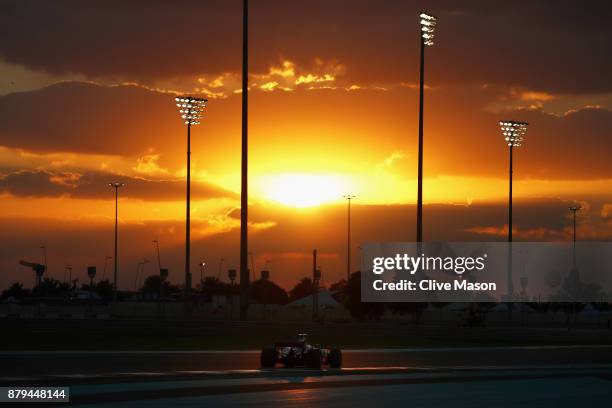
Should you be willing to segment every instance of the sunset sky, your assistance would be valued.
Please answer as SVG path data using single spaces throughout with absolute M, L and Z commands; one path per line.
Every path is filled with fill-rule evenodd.
M 249 92 L 250 249 L 258 273 L 267 263 L 272 279 L 288 288 L 310 271 L 312 249 L 317 248 L 326 285 L 341 279 L 345 272 L 346 204 L 340 196 L 353 193 L 353 264 L 357 270 L 360 242 L 414 240 L 418 125 L 419 11 L 424 7 L 439 17 L 435 46 L 427 48 L 425 105 L 424 240 L 503 240 L 506 232 L 508 151 L 499 130 L 499 119 L 529 121 L 526 143 L 515 154 L 515 226 L 517 240 L 568 240 L 570 204 L 581 203 L 580 239 L 612 240 L 612 11 L 608 1 L 526 1 L 508 2 L 317 0 L 305 1 L 251 0 Z M 19 280 L 31 286 L 33 273 L 17 264 L 19 259 L 41 261 L 41 245 L 47 246 L 50 275 L 62 280 L 67 263 L 84 282 L 86 265 L 97 265 L 101 276 L 105 257 L 113 252 L 114 190 L 106 186 L 110 180 L 127 183 L 120 191 L 120 288 L 133 289 L 137 262 L 149 258 L 148 274 L 156 268 L 153 239 L 159 238 L 163 263 L 175 283 L 183 282 L 186 132 L 173 101 L 176 94 L 192 94 L 210 99 L 201 124 L 192 129 L 192 254 L 194 281 L 199 280 L 199 261 L 207 260 L 206 274 L 217 275 L 221 257 L 224 271 L 238 267 L 241 111 L 241 0 L 197 1 L 0 1 L 0 288 Z

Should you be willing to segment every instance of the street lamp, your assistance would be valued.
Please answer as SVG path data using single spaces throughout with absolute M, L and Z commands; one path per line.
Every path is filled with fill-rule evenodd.
M 200 118 L 206 106 L 207 99 L 190 96 L 184 97 L 176 97 L 175 101 L 182 119 L 187 126 L 187 166 L 186 199 L 186 237 L 185 260 L 185 291 L 184 295 L 186 303 L 190 297 L 191 288 L 190 257 L 190 157 L 191 153 L 190 146 L 190 130 L 192 125 L 200 124 Z
M 573 267 L 575 270 L 576 266 L 576 224 L 577 212 L 582 210 L 583 208 L 580 206 L 572 206 L 568 208 L 571 213 L 572 211 L 573 219 Z
M 418 172 L 417 195 L 417 227 L 416 240 L 418 243 L 422 242 L 422 226 L 423 222 L 422 218 L 423 202 L 422 186 L 423 184 L 423 122 L 424 100 L 424 74 L 425 46 L 432 46 L 434 37 L 435 29 L 437 22 L 437 17 L 423 11 L 419 16 L 421 29 L 420 34 L 420 82 L 419 95 L 420 99 L 419 106 L 418 157 Z
M 347 194 L 342 197 L 347 200 L 348 208 L 347 232 L 347 285 L 350 278 L 351 271 L 350 273 L 351 266 L 350 268 L 351 258 L 350 259 L 351 252 L 350 237 L 351 219 L 351 200 L 357 197 L 355 195 Z
M 508 260 L 508 295 L 510 298 L 513 294 L 512 269 L 512 232 L 513 228 L 512 215 L 513 193 L 513 149 L 521 146 L 524 140 L 528 124 L 529 123 L 511 120 L 499 121 L 499 123 L 504 139 L 509 148 L 509 196 L 508 219 L 508 241 L 509 245 Z
M 200 264 L 199 262 L 200 270 L 200 282 L 202 286 L 203 284 L 203 270 L 206 265 L 206 264 L 203 260 Z
M 112 182 L 107 185 L 115 189 L 115 231 L 114 254 L 114 280 L 113 284 L 114 294 L 114 300 L 117 301 L 118 297 L 118 285 L 117 280 L 118 268 L 118 264 L 117 260 L 118 258 L 117 254 L 118 242 L 118 192 L 119 188 L 124 187 L 126 184 L 119 182 Z

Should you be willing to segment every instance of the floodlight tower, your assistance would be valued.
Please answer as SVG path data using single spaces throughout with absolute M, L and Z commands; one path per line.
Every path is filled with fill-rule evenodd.
M 508 260 L 508 295 L 510 298 L 513 294 L 512 269 L 512 231 L 513 227 L 512 216 L 513 192 L 513 154 L 514 148 L 522 146 L 527 129 L 528 124 L 529 123 L 511 120 L 499 121 L 502 134 L 509 148 L 509 196 L 508 219 L 508 241 L 509 245 Z
M 192 125 L 200 124 L 200 118 L 206 106 L 207 99 L 189 96 L 183 97 L 176 97 L 175 101 L 182 119 L 187 126 L 187 170 L 186 193 L 186 225 L 185 270 L 185 286 L 184 293 L 185 303 L 189 300 L 191 289 L 190 256 L 190 154 L 191 156 L 190 144 L 191 140 L 190 135 L 190 130 Z
M 351 269 L 350 262 L 351 264 L 351 232 L 350 234 L 351 228 L 351 200 L 357 197 L 355 195 L 347 194 L 342 197 L 347 200 L 348 211 L 347 228 L 347 282 L 347 286 L 350 279 Z
M 125 186 L 125 184 L 121 182 L 112 182 L 107 184 L 109 187 L 113 187 L 115 190 L 115 227 L 114 258 L 114 277 L 113 286 L 114 296 L 114 300 L 117 301 L 118 297 L 118 284 L 117 280 L 118 270 L 118 263 L 117 259 L 118 247 L 118 189 Z
M 583 208 L 580 206 L 572 206 L 568 208 L 571 213 L 572 211 L 573 219 L 573 267 L 575 270 L 576 266 L 576 224 L 577 212 L 582 210 Z
M 420 99 L 419 106 L 418 157 L 418 174 L 417 197 L 417 228 L 416 239 L 417 243 L 422 243 L 422 226 L 423 222 L 422 218 L 423 202 L 422 192 L 423 176 L 423 122 L 424 100 L 424 87 L 425 47 L 434 45 L 434 36 L 437 19 L 438 18 L 426 12 L 422 12 L 419 17 L 421 29 L 420 34 L 420 87 L 419 95 Z

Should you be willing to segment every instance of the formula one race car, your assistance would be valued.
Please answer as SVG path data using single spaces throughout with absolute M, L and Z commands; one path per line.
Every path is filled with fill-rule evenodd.
M 275 342 L 273 348 L 267 348 L 262 350 L 261 355 L 261 366 L 265 368 L 271 368 L 275 367 L 276 363 L 281 363 L 285 367 L 305 366 L 318 369 L 325 365 L 334 368 L 340 368 L 342 363 L 342 357 L 341 350 L 337 349 L 328 349 L 310 345 L 306 340 L 307 334 L 298 334 L 297 341 L 285 341 Z

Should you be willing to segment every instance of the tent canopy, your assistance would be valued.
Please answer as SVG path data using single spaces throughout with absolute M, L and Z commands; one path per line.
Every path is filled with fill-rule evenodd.
M 318 295 L 318 302 L 319 308 L 336 309 L 341 309 L 345 307 L 340 303 L 334 299 L 331 292 L 327 290 L 319 290 Z M 313 294 L 305 297 L 298 299 L 286 305 L 286 307 L 293 308 L 312 308 L 313 302 Z

